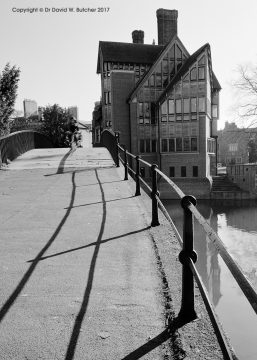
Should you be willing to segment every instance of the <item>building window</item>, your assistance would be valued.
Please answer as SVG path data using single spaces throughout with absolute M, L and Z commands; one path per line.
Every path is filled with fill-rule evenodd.
M 161 76 L 160 74 L 156 74 L 156 86 L 157 88 L 161 88 L 162 87 Z
M 197 71 L 195 66 L 190 72 L 190 80 L 192 81 L 196 81 L 197 79 Z
M 170 138 L 169 141 L 169 152 L 175 152 L 175 139 L 174 138 Z
M 163 115 L 167 115 L 167 101 L 165 101 L 161 106 L 161 114 Z
M 150 152 L 150 139 L 146 139 L 145 142 L 145 152 L 148 153 Z
M 183 112 L 184 114 L 187 113 L 185 114 L 189 113 L 190 109 L 190 100 L 188 99 L 183 99 Z
M 176 99 L 176 112 L 177 114 L 182 112 L 182 108 L 181 99 Z
M 186 166 L 181 166 L 181 177 L 186 177 Z
M 173 166 L 169 168 L 169 176 L 171 177 L 175 177 L 175 167 Z
M 207 139 L 207 152 L 210 153 L 215 153 L 215 140 L 213 139 L 209 139 L 211 138 Z
M 151 75 L 149 83 L 150 83 L 150 87 L 154 87 L 155 86 L 155 82 L 154 75 L 155 74 Z
M 140 153 L 144 153 L 145 151 L 145 144 L 144 146 L 145 143 L 143 139 L 141 139 L 140 142 Z
M 190 138 L 183 138 L 183 150 L 186 151 L 190 151 Z
M 161 151 L 163 152 L 167 152 L 168 150 L 168 139 L 161 139 Z
M 171 60 L 170 63 L 170 79 L 172 79 L 175 74 L 175 64 L 174 60 Z
M 105 105 L 109 104 L 108 103 L 108 92 L 106 92 L 104 93 Z
M 202 97 L 198 98 L 199 113 L 200 112 L 205 112 L 205 98 L 203 97 Z
M 173 99 L 169 99 L 168 104 L 168 108 L 169 108 L 168 110 L 169 114 L 173 115 L 175 112 L 175 106 L 174 101 Z
M 149 119 L 150 117 L 150 108 L 149 103 L 145 102 L 147 103 L 144 103 L 144 117 Z
M 196 137 L 192 137 L 191 140 L 191 151 L 197 151 L 197 138 Z
M 200 80 L 204 80 L 205 78 L 205 67 L 199 67 L 198 70 L 198 79 Z
M 139 102 L 138 105 L 138 107 L 139 117 L 143 117 L 143 103 Z
M 238 151 L 238 143 L 231 143 L 233 144 L 229 144 L 229 150 L 230 152 L 234 152 Z
M 151 142 L 152 146 L 152 152 L 156 152 L 157 150 L 157 142 L 154 138 Z
M 155 124 L 156 122 L 156 109 L 154 101 L 153 103 L 152 101 L 150 105 L 151 115 L 151 124 Z
M 190 99 L 191 103 L 191 111 L 192 113 L 196 113 L 197 111 L 197 99 L 196 98 L 192 98 Z
M 193 171 L 193 177 L 198 177 L 198 166 L 194 166 L 192 167 Z
M 182 150 L 182 138 L 176 138 L 176 150 L 177 152 L 181 152 Z

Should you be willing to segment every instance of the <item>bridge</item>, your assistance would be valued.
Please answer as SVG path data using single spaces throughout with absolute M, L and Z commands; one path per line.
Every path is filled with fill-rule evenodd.
M 0 173 L 1 252 L 0 256 L 1 270 L 0 319 L 1 334 L 0 345 L 2 359 L 138 359 L 233 359 L 231 348 L 220 328 L 199 280 L 194 288 L 191 268 L 195 259 L 191 248 L 187 259 L 188 245 L 184 245 L 181 253 L 181 238 L 170 220 L 156 207 L 158 191 L 153 182 L 152 197 L 147 196 L 147 184 L 140 186 L 138 171 L 134 172 L 135 184 L 128 160 L 129 154 L 117 144 L 107 147 L 92 148 L 90 134 L 83 129 L 83 147 L 71 150 L 66 148 L 51 148 L 47 142 L 35 140 L 39 135 L 25 133 L 31 139 L 24 142 L 27 151 L 17 158 L 12 138 L 12 153 L 6 144 L 0 148 L 7 164 L 2 166 Z M 256 310 L 256 296 L 247 282 L 242 285 Z M 190 231 L 190 216 L 186 218 L 186 237 L 192 239 Z M 244 281 L 238 273 L 239 282 Z

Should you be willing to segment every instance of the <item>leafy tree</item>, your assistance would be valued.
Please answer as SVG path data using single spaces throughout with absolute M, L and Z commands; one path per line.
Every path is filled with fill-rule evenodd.
M 70 115 L 67 109 L 61 107 L 57 104 L 53 104 L 55 105 L 45 107 L 43 114 L 44 119 L 42 125 L 42 131 L 49 137 L 53 144 L 57 147 L 69 147 L 69 141 L 67 137 L 67 133 L 69 129 Z
M 10 132 L 10 125 L 11 121 L 10 118 L 14 110 L 15 101 L 17 96 L 18 83 L 20 74 L 20 69 L 15 66 L 11 67 L 9 63 L 7 63 L 4 69 L 0 75 L 0 136 L 8 135 Z

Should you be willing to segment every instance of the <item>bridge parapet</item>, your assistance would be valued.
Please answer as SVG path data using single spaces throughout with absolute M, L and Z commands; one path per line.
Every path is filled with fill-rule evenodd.
M 39 132 L 31 130 L 24 130 L 22 131 L 15 132 L 8 135 L 0 138 L 0 166 L 5 163 L 9 160 L 11 161 L 20 155 L 32 149 L 37 148 L 51 148 L 54 146 L 49 139 L 43 134 Z

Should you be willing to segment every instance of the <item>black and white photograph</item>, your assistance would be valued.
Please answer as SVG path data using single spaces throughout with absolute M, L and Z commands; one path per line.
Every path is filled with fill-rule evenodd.
M 0 265 L 0 360 L 257 360 L 257 47 L 255 39 L 257 34 L 257 3 L 252 0 L 239 1 L 183 0 L 132 0 L 125 2 L 113 0 L 2 0 L 0 6 Z

